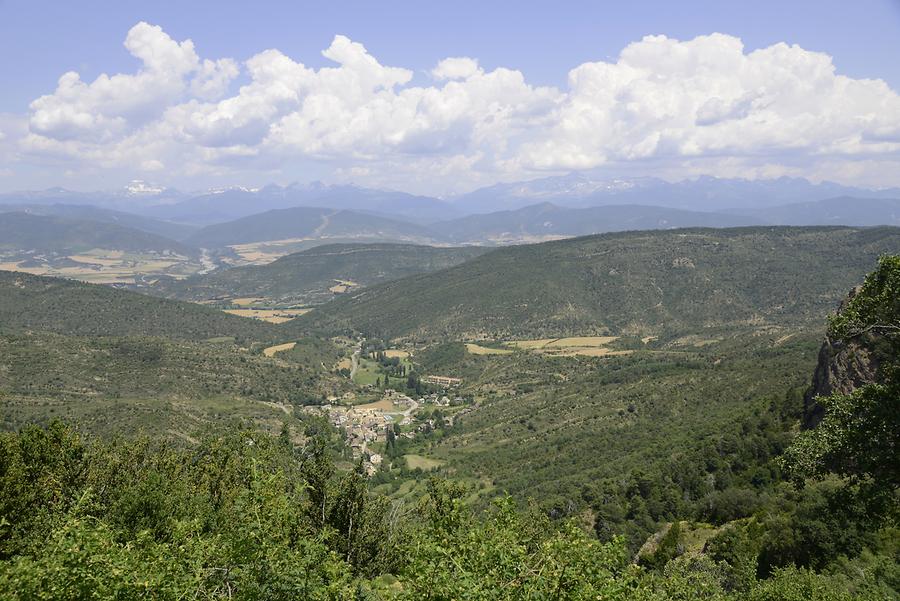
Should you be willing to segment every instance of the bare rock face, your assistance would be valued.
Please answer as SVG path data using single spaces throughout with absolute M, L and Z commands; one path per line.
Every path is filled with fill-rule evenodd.
M 846 342 L 833 339 L 827 334 L 819 353 L 818 361 L 811 385 L 804 396 L 804 427 L 809 428 L 815 427 L 822 419 L 823 409 L 816 401 L 816 397 L 829 395 L 834 393 L 847 394 L 859 387 L 875 381 L 880 361 L 873 349 L 874 337 L 869 335 Z M 843 309 L 845 303 L 854 297 L 858 289 L 853 289 L 839 310 Z

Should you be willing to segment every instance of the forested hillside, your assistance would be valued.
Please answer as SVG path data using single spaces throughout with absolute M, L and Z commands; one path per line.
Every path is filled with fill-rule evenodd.
M 731 324 L 764 325 L 797 324 L 822 319 L 863 276 L 880 255 L 900 249 L 900 228 L 807 228 L 769 227 L 718 230 L 699 229 L 611 234 L 501 249 L 448 269 L 379 285 L 341 297 L 301 318 L 292 327 L 330 331 L 355 330 L 384 338 L 461 339 L 537 338 L 599 334 L 657 335 L 664 332 L 692 332 Z
M 178 339 L 197 340 L 226 337 L 247 341 L 266 341 L 278 338 L 278 330 L 272 325 L 233 316 L 214 309 L 194 304 L 156 298 L 108 287 L 14 272 L 0 271 L 0 334 L 19 333 L 38 330 L 70 335 L 115 336 L 160 336 Z
M 457 248 L 443 248 L 402 244 L 329 244 L 282 257 L 266 265 L 229 268 L 179 281 L 173 280 L 161 282 L 149 290 L 174 298 L 196 301 L 207 300 L 225 300 L 244 297 L 262 298 L 267 302 L 281 305 L 316 304 L 329 300 L 335 296 L 334 288 L 365 286 L 421 273 L 426 273 L 453 266 L 484 253 L 489 249 L 475 247 Z

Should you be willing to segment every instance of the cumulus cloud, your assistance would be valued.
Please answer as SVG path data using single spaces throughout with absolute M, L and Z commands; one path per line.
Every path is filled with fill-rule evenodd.
M 190 40 L 175 41 L 159 27 L 140 22 L 128 32 L 124 47 L 142 63 L 136 73 L 104 75 L 85 83 L 75 71 L 62 75 L 55 91 L 30 103 L 27 134 L 16 141 L 32 157 L 51 156 L 108 168 L 162 170 L 178 175 L 230 168 L 273 170 L 301 159 L 332 165 L 336 177 L 349 177 L 436 192 L 506 179 L 610 165 L 652 162 L 660 172 L 692 174 L 705 168 L 716 174 L 794 174 L 792 164 L 799 156 L 812 174 L 841 163 L 833 172 L 872 178 L 873 168 L 857 166 L 862 162 L 883 165 L 900 163 L 900 96 L 882 81 L 854 79 L 837 73 L 830 56 L 781 43 L 747 53 L 740 39 L 718 33 L 685 41 L 651 35 L 624 48 L 617 60 L 583 63 L 570 71 L 565 89 L 530 85 L 522 72 L 503 68 L 485 71 L 473 57 L 449 57 L 434 65 L 431 85 L 413 85 L 413 71 L 380 63 L 363 45 L 338 34 L 322 54 L 334 64 L 315 70 L 275 49 L 263 50 L 240 64 L 229 58 L 201 58 Z M 234 91 L 231 84 L 243 74 L 244 85 Z
M 451 57 L 440 61 L 436 67 L 431 72 L 433 77 L 438 80 L 455 79 L 465 79 L 474 75 L 480 71 L 477 60 L 467 57 Z

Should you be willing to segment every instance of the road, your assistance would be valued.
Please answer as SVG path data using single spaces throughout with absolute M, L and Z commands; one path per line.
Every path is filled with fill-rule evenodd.
M 359 358 L 361 353 L 362 345 L 363 341 L 360 341 L 358 345 L 354 351 L 351 357 L 351 367 L 350 378 L 352 382 L 358 369 L 359 365 Z

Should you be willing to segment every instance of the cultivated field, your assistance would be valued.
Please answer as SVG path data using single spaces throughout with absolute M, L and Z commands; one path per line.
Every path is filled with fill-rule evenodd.
M 595 348 L 604 347 L 619 339 L 615 336 L 584 336 L 582 337 L 571 337 L 552 339 L 542 339 L 515 341 L 510 341 L 504 344 L 522 349 L 532 350 L 554 348 Z
M 512 353 L 513 349 L 525 351 L 546 356 L 559 357 L 584 356 L 591 357 L 602 357 L 631 354 L 632 350 L 620 350 L 607 347 L 618 340 L 618 336 L 580 336 L 553 339 L 549 338 L 511 341 L 507 341 L 503 343 L 508 349 L 486 347 L 475 343 L 465 343 L 468 353 L 476 355 L 504 355 Z
M 501 349 L 485 347 L 472 343 L 466 343 L 466 348 L 469 353 L 477 355 L 503 355 L 510 354 L 514 351 L 507 349 Z
M 275 324 L 287 322 L 296 317 L 309 312 L 309 309 L 289 309 L 291 310 L 277 309 L 270 310 L 266 309 L 256 309 L 249 308 L 245 309 L 225 309 L 224 312 L 242 317 L 251 318 Z
M 389 349 L 384 351 L 385 356 L 388 358 L 394 358 L 405 359 L 410 357 L 410 353 L 406 351 L 394 349 Z
M 329 291 L 336 294 L 342 294 L 347 292 L 354 288 L 359 286 L 359 284 L 355 282 L 347 280 L 335 280 L 336 284 L 330 287 Z
M 0 255 L 0 270 L 18 271 L 39 275 L 62 277 L 96 284 L 135 283 L 137 277 L 145 279 L 163 275 L 179 279 L 188 277 L 201 269 L 201 264 L 187 257 L 175 254 L 161 254 L 152 252 L 134 253 L 100 248 L 67 256 L 44 256 L 23 260 L 19 257 Z
M 286 343 L 272 346 L 264 349 L 262 354 L 267 357 L 272 357 L 279 352 L 293 349 L 296 345 L 296 342 L 289 342 L 291 343 Z

